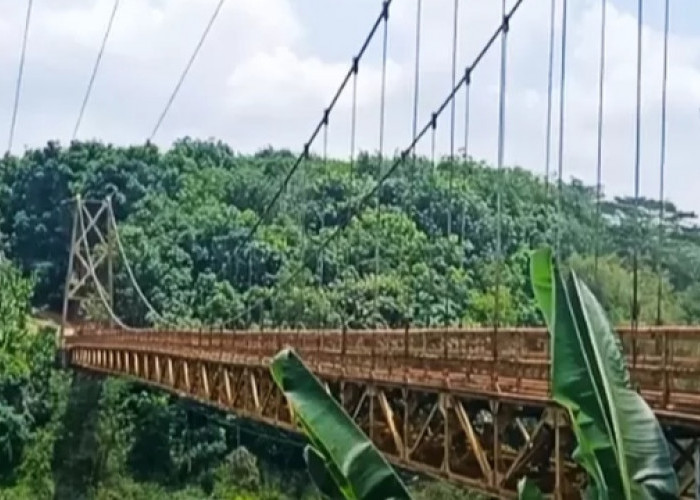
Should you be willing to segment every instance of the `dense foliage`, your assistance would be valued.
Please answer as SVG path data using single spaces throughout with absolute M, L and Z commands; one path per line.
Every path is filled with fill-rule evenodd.
M 349 218 L 377 180 L 378 158 L 361 154 L 354 163 L 314 158 L 306 160 L 251 242 L 246 237 L 296 158 L 290 152 L 265 149 L 254 155 L 240 155 L 224 144 L 183 139 L 164 152 L 152 145 L 121 148 L 97 143 L 55 144 L 0 159 L 0 253 L 13 263 L 0 263 L 0 489 L 2 498 L 123 498 L 247 498 L 281 498 L 279 470 L 284 470 L 283 491 L 298 499 L 308 487 L 299 447 L 242 432 L 211 420 L 212 413 L 124 382 L 62 373 L 52 369 L 54 336 L 29 322 L 30 307 L 60 309 L 72 222 L 70 199 L 77 194 L 97 200 L 112 192 L 119 231 L 137 280 L 153 305 L 170 323 L 237 326 L 278 324 L 368 327 L 379 324 L 483 324 L 494 320 L 494 304 L 499 303 L 499 321 L 512 324 L 541 323 L 529 286 L 527 252 L 534 247 L 560 239 L 562 257 L 572 265 L 600 299 L 614 323 L 630 317 L 633 242 L 640 250 L 640 318 L 648 324 L 657 321 L 657 271 L 662 277 L 662 321 L 669 323 L 700 322 L 700 232 L 695 216 L 666 203 L 661 246 L 657 218 L 658 202 L 643 199 L 637 212 L 629 199 L 604 200 L 598 225 L 595 189 L 576 181 L 563 185 L 560 213 L 556 207 L 556 189 L 518 167 L 500 173 L 476 161 L 432 164 L 424 159 L 407 160 L 379 190 L 380 211 L 371 196 L 356 218 Z M 128 324 L 138 325 L 154 322 L 138 299 L 121 262 L 116 263 L 115 309 Z M 502 191 L 502 237 L 504 266 L 497 266 L 496 186 Z M 460 496 L 440 484 L 425 486 L 424 497 L 444 496 Z M 318 244 L 341 226 L 346 226 L 320 253 Z M 237 445 L 244 444 L 254 455 L 244 452 Z
M 204 409 L 120 380 L 104 380 L 83 374 L 72 374 L 54 369 L 54 332 L 49 328 L 37 327 L 30 318 L 29 300 L 33 284 L 6 262 L 0 261 L 0 500 L 52 500 L 193 500 L 207 498 L 222 500 L 265 500 L 318 499 L 309 483 L 302 459 L 303 442 L 291 436 L 275 434 L 273 430 L 224 416 L 212 409 Z M 459 500 L 469 498 L 468 494 L 448 485 L 437 483 L 417 483 L 415 489 L 417 499 L 448 498 Z
M 437 164 L 408 159 L 378 192 L 382 207 L 377 214 L 372 196 L 354 220 L 348 218 L 376 182 L 378 158 L 363 154 L 353 163 L 307 159 L 251 242 L 245 239 L 295 159 L 290 152 L 265 149 L 252 156 L 237 154 L 224 144 L 183 139 L 164 152 L 151 145 L 120 148 L 98 143 L 74 143 L 65 149 L 54 143 L 0 161 L 0 241 L 8 257 L 36 276 L 36 304 L 56 308 L 61 298 L 72 219 L 70 198 L 78 193 L 95 200 L 113 192 L 120 233 L 138 281 L 157 311 L 173 322 L 232 325 L 285 323 L 298 326 L 351 324 L 358 327 L 385 324 L 487 323 L 493 319 L 496 283 L 500 280 L 499 319 L 506 323 L 532 324 L 539 321 L 528 284 L 526 251 L 543 243 L 553 243 L 559 230 L 562 255 L 573 264 L 607 308 L 614 323 L 630 318 L 632 249 L 636 243 L 640 253 L 640 319 L 650 324 L 657 320 L 657 270 L 662 275 L 662 321 L 679 323 L 699 319 L 700 232 L 695 216 L 666 202 L 662 245 L 658 245 L 658 202 L 641 199 L 639 211 L 629 199 L 604 200 L 600 207 L 601 220 L 598 224 L 595 190 L 575 180 L 563 187 L 560 213 L 556 208 L 556 189 L 522 168 L 508 169 L 501 178 L 495 170 L 475 161 Z M 117 266 L 117 310 L 129 323 L 140 324 L 149 320 L 122 267 Z M 499 274 L 496 262 L 496 185 L 502 190 L 502 241 L 505 264 Z M 340 225 L 348 226 L 319 253 L 319 243 Z M 593 256 L 597 247 L 600 257 L 596 265 Z
M 250 423 L 211 420 L 218 414 L 119 380 L 103 380 L 83 374 L 68 374 L 54 368 L 54 331 L 33 325 L 29 315 L 30 283 L 6 262 L 0 262 L 0 498 L 10 500 L 38 499 L 156 499 L 239 498 L 263 499 L 312 498 L 305 472 L 298 464 L 301 460 L 300 442 L 282 444 Z
M 620 339 L 608 322 L 602 307 L 585 283 L 573 272 L 566 273 L 553 263 L 551 249 L 536 250 L 531 257 L 531 280 L 535 296 L 550 333 L 551 398 L 568 411 L 570 424 L 578 445 L 571 455 L 590 477 L 584 497 L 597 500 L 619 499 L 643 499 L 655 500 L 679 498 L 679 483 L 664 432 L 652 409 L 632 383 L 626 360 L 621 351 Z

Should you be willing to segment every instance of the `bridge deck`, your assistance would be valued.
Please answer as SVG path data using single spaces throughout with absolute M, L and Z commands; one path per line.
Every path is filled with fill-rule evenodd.
M 376 380 L 389 383 L 436 389 L 447 389 L 517 400 L 525 403 L 546 402 L 549 398 L 549 342 L 546 330 L 533 328 L 500 329 L 496 336 L 491 329 L 441 329 L 350 331 L 325 330 L 215 331 L 151 331 L 127 332 L 122 330 L 92 329 L 79 330 L 77 336 L 66 340 L 68 348 L 82 346 L 117 348 L 194 357 L 219 362 L 265 367 L 273 355 L 285 346 L 293 346 L 317 374 L 337 379 Z M 633 332 L 629 329 L 619 329 L 633 380 L 652 407 L 677 418 L 700 421 L 700 329 L 681 327 L 656 328 L 646 327 Z
M 309 331 L 126 331 L 84 327 L 64 341 L 73 365 L 91 370 L 139 378 L 145 382 L 264 422 L 291 428 L 289 412 L 266 371 L 271 357 L 284 346 L 293 346 L 376 443 L 392 459 L 410 468 L 450 478 L 499 497 L 512 495 L 516 473 L 536 470 L 542 487 L 557 498 L 573 496 L 583 479 L 579 472 L 567 458 L 574 443 L 557 422 L 565 418 L 549 399 L 549 339 L 545 329 L 503 328 L 495 335 L 492 329 L 429 329 L 354 331 L 319 330 Z M 665 425 L 681 428 L 685 434 L 700 434 L 700 329 L 680 327 L 619 329 L 634 382 Z M 507 443 L 503 433 L 511 426 L 520 430 L 526 444 Z M 689 452 L 671 436 L 671 442 L 686 458 Z M 538 459 L 550 462 L 550 468 L 533 468 Z M 689 460 L 678 460 L 680 475 Z M 687 490 L 692 483 L 692 472 L 685 480 Z M 500 432 L 488 432 L 487 427 L 496 425 Z M 484 425 L 483 411 L 492 415 Z

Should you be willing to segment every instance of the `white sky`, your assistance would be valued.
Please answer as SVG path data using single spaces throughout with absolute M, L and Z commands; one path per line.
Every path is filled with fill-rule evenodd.
M 155 141 L 164 146 L 181 136 L 222 139 L 241 152 L 252 152 L 268 144 L 300 151 L 381 8 L 381 0 L 228 0 Z M 117 144 L 144 143 L 218 0 L 122 0 L 79 135 Z M 41 145 L 50 139 L 69 140 L 112 5 L 112 0 L 35 0 L 21 100 L 13 151 Z M 667 196 L 684 208 L 700 209 L 697 193 L 700 150 L 700 4 L 695 0 L 672 0 L 668 103 Z M 506 162 L 544 173 L 549 0 L 526 0 L 512 22 L 509 39 Z M 609 194 L 633 194 L 636 46 L 636 0 L 609 0 L 603 181 Z M 600 0 L 570 0 L 564 165 L 564 175 L 595 182 Z M 405 147 L 410 139 L 413 95 L 413 45 L 416 0 L 394 0 L 390 17 L 386 123 L 386 142 L 389 153 Z M 645 1 L 641 195 L 658 196 L 663 4 L 662 0 Z M 450 87 L 452 0 L 425 0 L 420 105 L 420 124 L 427 122 L 432 109 L 442 101 Z M 474 157 L 496 161 L 499 48 L 497 44 L 473 76 L 471 146 Z M 9 129 L 26 4 L 26 0 L 0 0 L 0 139 L 3 149 Z M 500 1 L 460 0 L 458 71 L 459 76 L 499 23 Z M 361 67 L 359 82 L 358 148 L 375 151 L 378 144 L 380 43 L 374 43 Z M 331 154 L 342 157 L 349 154 L 350 88 L 331 117 L 329 140 Z M 446 112 L 438 126 L 438 151 L 449 152 L 449 116 Z M 457 138 L 460 146 L 463 138 L 464 95 L 457 97 Z M 429 153 L 429 137 L 419 145 L 419 152 Z M 551 158 L 556 169 L 556 127 Z M 558 94 L 555 90 L 554 120 L 556 125 Z

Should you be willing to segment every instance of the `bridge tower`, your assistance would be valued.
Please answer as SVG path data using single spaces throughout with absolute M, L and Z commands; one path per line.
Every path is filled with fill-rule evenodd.
M 58 345 L 62 348 L 66 336 L 74 334 L 71 325 L 73 321 L 79 321 L 88 311 L 89 303 L 96 300 L 107 310 L 107 321 L 113 326 L 111 310 L 113 306 L 113 244 L 111 218 L 112 210 L 110 197 L 100 200 L 84 200 L 78 195 L 73 202 L 73 223 L 64 293 L 61 326 L 59 332 Z

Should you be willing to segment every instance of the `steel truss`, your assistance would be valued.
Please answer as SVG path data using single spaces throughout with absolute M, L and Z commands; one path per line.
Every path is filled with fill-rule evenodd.
M 587 478 L 570 459 L 575 443 L 565 413 L 545 398 L 527 396 L 531 379 L 525 377 L 518 383 L 523 396 L 420 383 L 377 354 L 362 357 L 346 346 L 346 360 L 341 366 L 320 352 L 343 348 L 332 339 L 314 340 L 315 345 L 306 344 L 312 337 L 296 338 L 299 347 L 313 348 L 317 354 L 309 354 L 310 364 L 324 382 L 328 390 L 384 454 L 396 465 L 425 474 L 446 479 L 494 497 L 514 498 L 517 480 L 524 475 L 534 478 L 550 499 L 578 498 Z M 260 355 L 266 351 L 259 337 L 256 344 L 249 338 L 247 350 L 226 342 L 231 336 L 196 332 L 176 337 L 155 333 L 149 340 L 147 334 L 123 335 L 120 341 L 113 335 L 70 338 L 70 363 L 76 367 L 100 373 L 127 377 L 190 399 L 234 413 L 240 416 L 296 432 L 288 405 L 268 373 L 269 356 Z M 685 497 L 692 498 L 697 472 L 693 453 L 700 437 L 700 420 L 696 416 L 660 412 Z M 287 343 L 278 338 L 276 348 Z

